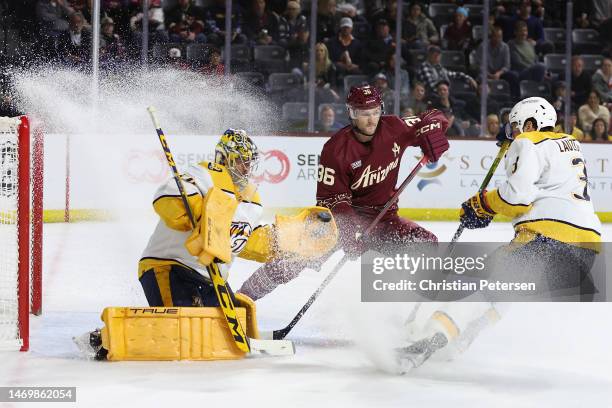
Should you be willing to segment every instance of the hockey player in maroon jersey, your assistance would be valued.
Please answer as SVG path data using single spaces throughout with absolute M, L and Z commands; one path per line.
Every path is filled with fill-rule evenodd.
M 398 215 L 397 203 L 391 207 L 369 235 L 362 240 L 361 233 L 367 228 L 394 193 L 398 179 L 400 159 L 408 146 L 418 146 L 431 162 L 436 162 L 449 147 L 445 133 L 449 123 L 442 112 L 435 110 L 427 111 L 418 116 L 401 118 L 393 115 L 383 115 L 383 100 L 377 89 L 371 86 L 352 87 L 347 97 L 347 107 L 351 123 L 333 135 L 325 144 L 322 150 L 318 172 L 317 205 L 330 208 L 337 222 L 340 234 L 340 247 L 354 260 L 369 248 L 386 253 L 412 242 L 437 242 L 437 237 L 431 232 L 413 222 Z M 253 273 L 238 290 L 255 300 L 264 296 L 278 286 L 295 278 L 305 268 L 314 266 L 303 263 L 280 259 L 266 264 Z

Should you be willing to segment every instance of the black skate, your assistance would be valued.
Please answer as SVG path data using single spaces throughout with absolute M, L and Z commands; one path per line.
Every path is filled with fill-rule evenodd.
M 414 343 L 407 347 L 403 348 L 397 350 L 401 374 L 404 374 L 417 367 L 421 366 L 425 361 L 429 359 L 434 352 L 444 347 L 448 344 L 448 338 L 442 333 L 438 332 L 430 337 L 422 339 Z
M 86 356 L 91 359 L 99 361 L 106 360 L 107 355 L 108 351 L 102 347 L 101 330 L 99 329 L 94 330 L 94 331 L 86 333 L 78 337 L 74 337 L 73 340 L 81 352 Z

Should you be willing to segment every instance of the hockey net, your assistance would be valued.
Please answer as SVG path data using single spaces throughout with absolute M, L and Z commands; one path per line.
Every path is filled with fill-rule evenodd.
M 29 119 L 25 116 L 14 118 L 0 117 L 0 350 L 12 349 L 29 350 L 29 313 L 40 314 L 42 306 L 42 183 L 43 143 L 42 134 L 30 131 Z

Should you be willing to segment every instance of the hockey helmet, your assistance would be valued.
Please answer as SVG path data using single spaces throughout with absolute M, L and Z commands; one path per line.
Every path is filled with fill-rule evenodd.
M 258 166 L 259 160 L 259 152 L 257 146 L 247 134 L 245 130 L 239 129 L 233 129 L 229 128 L 224 132 L 216 146 L 215 151 L 215 163 L 225 166 L 229 172 L 235 185 L 241 190 L 247 187 Z
M 349 115 L 352 119 L 356 118 L 359 110 L 367 110 L 380 107 L 382 113 L 384 110 L 384 106 L 381 94 L 376 87 L 369 85 L 364 85 L 366 86 L 352 87 L 347 95 L 346 104 Z
M 512 125 L 514 122 L 519 133 L 523 133 L 523 128 L 527 120 L 531 118 L 536 121 L 536 131 L 546 127 L 554 127 L 557 120 L 557 115 L 554 108 L 546 99 L 539 97 L 530 97 L 518 102 L 512 109 L 509 115 L 509 120 L 505 130 L 506 135 L 509 139 L 513 139 L 513 132 Z

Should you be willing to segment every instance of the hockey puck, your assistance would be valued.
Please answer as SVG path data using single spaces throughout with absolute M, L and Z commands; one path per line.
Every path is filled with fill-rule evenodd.
M 325 212 L 321 211 L 317 213 L 318 218 L 323 222 L 327 222 L 331 221 L 332 218 L 329 212 Z

